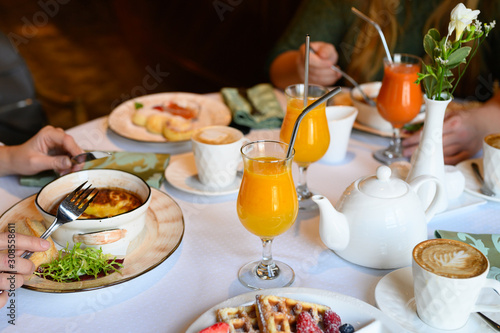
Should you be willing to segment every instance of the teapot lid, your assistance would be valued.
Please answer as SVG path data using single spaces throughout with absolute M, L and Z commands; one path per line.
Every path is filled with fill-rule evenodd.
M 359 186 L 359 190 L 365 194 L 375 197 L 380 198 L 393 198 L 402 196 L 406 194 L 408 190 L 408 186 L 407 183 L 400 179 L 396 178 L 391 178 L 391 169 L 387 166 L 383 165 L 378 168 L 375 176 L 371 176 L 364 179 L 360 181 Z

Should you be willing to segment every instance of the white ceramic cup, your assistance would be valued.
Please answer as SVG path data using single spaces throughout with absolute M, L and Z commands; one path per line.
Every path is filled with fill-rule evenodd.
M 326 109 L 326 113 L 330 135 L 330 144 L 327 151 L 321 160 L 328 163 L 338 163 L 344 160 L 346 155 L 348 144 L 354 121 L 359 111 L 355 107 L 349 106 L 328 106 Z
M 483 167 L 484 179 L 485 183 L 496 195 L 500 195 L 500 133 L 495 134 L 491 134 L 485 137 L 483 141 Z
M 237 170 L 242 161 L 241 156 L 240 149 L 243 144 L 248 141 L 240 130 L 227 126 L 211 126 L 197 129 L 193 134 L 191 139 L 193 152 L 199 180 L 202 184 L 211 189 L 221 189 L 230 185 L 235 181 Z
M 432 327 L 444 330 L 452 330 L 462 328 L 466 323 L 471 313 L 480 311 L 489 312 L 500 312 L 500 304 L 490 305 L 475 304 L 482 288 L 492 288 L 500 293 L 500 282 L 496 280 L 487 278 L 490 266 L 487 258 L 478 250 L 472 246 L 455 240 L 443 239 L 432 239 L 420 243 L 415 246 L 412 259 L 412 266 L 415 300 L 418 316 L 423 322 Z

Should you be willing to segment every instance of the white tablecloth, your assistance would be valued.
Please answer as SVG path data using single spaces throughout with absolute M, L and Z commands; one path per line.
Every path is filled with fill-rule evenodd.
M 237 271 L 242 265 L 261 256 L 261 244 L 259 239 L 245 230 L 239 221 L 236 212 L 236 194 L 219 197 L 205 197 L 184 193 L 165 182 L 160 189 L 169 194 L 181 207 L 185 221 L 185 233 L 182 243 L 173 255 L 155 269 L 126 283 L 94 291 L 65 294 L 44 293 L 21 289 L 16 294 L 15 326 L 8 324 L 7 309 L 0 309 L 0 329 L 5 332 L 171 332 L 183 332 L 195 319 L 212 306 L 224 300 L 249 291 L 237 280 Z M 292 286 L 318 288 L 338 292 L 375 305 L 374 290 L 379 280 L 391 271 L 364 268 L 342 260 L 321 242 L 318 231 L 319 215 L 300 213 L 296 222 L 289 231 L 276 239 L 273 245 L 274 257 L 286 262 L 294 268 L 297 278 Z M 311 187 L 335 203 L 348 185 L 359 177 L 375 173 L 378 163 L 370 156 L 374 150 L 387 145 L 386 139 L 354 131 L 349 145 L 346 163 L 337 165 L 327 165 L 320 162 L 312 164 L 309 169 L 308 182 Z M 99 118 L 68 131 L 84 149 L 166 152 L 174 154 L 188 152 L 190 145 L 142 144 L 125 139 L 107 130 L 106 118 Z M 500 203 L 489 202 L 485 204 L 437 215 L 428 225 L 428 233 L 431 238 L 435 229 L 442 229 L 481 233 L 500 233 Z M 21 187 L 16 176 L 0 178 L 0 214 L 22 199 L 37 192 L 39 188 Z M 256 131 L 249 134 L 250 139 L 276 137 L 277 131 Z M 173 154 L 172 161 L 179 157 Z

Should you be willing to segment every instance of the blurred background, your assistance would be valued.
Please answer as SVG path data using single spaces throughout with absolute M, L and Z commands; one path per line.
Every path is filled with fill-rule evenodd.
M 218 91 L 224 86 L 247 87 L 269 81 L 267 74 L 267 57 L 270 50 L 284 30 L 302 0 L 199 0 L 195 1 L 175 0 L 145 0 L 141 1 L 123 0 L 0 0 L 0 30 L 5 34 L 25 63 L 32 76 L 36 98 L 40 103 L 48 123 L 65 129 L 95 118 L 107 115 L 118 104 L 133 97 L 159 92 L 180 91 L 203 93 Z

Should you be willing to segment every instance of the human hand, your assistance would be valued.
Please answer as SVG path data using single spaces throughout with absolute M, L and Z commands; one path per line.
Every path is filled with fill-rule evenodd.
M 331 69 L 332 66 L 336 65 L 339 56 L 335 48 L 332 44 L 318 41 L 310 43 L 310 48 L 316 52 L 310 52 L 309 57 L 309 83 L 327 86 L 334 84 L 342 75 Z M 303 82 L 305 77 L 305 44 L 302 44 L 299 50 L 300 57 L 297 58 L 298 61 L 297 66 L 299 75 Z
M 24 282 L 24 275 L 31 275 L 35 269 L 35 265 L 30 260 L 19 257 L 25 251 L 39 252 L 48 250 L 51 244 L 46 240 L 32 236 L 28 236 L 16 233 L 6 232 L 0 232 L 0 250 L 8 250 L 0 254 L 0 282 L 0 308 L 7 304 L 8 298 L 15 295 L 15 289 L 19 288 Z
M 76 143 L 72 137 L 59 128 L 55 128 L 51 126 L 47 126 L 43 128 L 34 136 L 26 142 L 17 146 L 7 146 L 1 148 L 7 150 L 9 158 L 8 166 L 4 165 L 7 170 L 0 170 L 0 174 L 15 174 L 28 175 L 51 169 L 62 175 L 71 171 L 73 167 L 69 157 L 82 153 L 83 151 Z
M 483 135 L 476 125 L 476 121 L 477 117 L 474 117 L 475 109 L 469 109 L 467 110 L 454 110 L 446 113 L 443 126 L 443 147 L 444 163 L 448 165 L 454 165 L 464 160 L 472 158 L 482 147 L 482 141 Z M 417 148 L 420 140 L 421 132 L 420 131 L 407 138 L 403 142 L 403 155 L 409 158 Z

